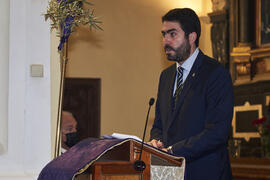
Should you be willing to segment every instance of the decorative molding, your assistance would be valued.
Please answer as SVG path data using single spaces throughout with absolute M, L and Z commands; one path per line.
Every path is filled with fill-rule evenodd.
M 220 10 L 208 14 L 208 15 L 210 18 L 212 24 L 213 24 L 211 28 L 211 34 L 212 50 L 214 58 L 216 59 L 227 68 L 229 67 L 229 40 L 228 36 L 229 32 L 229 25 L 228 12 L 225 10 Z
M 251 60 L 253 61 L 254 59 L 266 57 L 270 57 L 270 47 L 260 47 L 262 48 L 253 49 L 249 51 L 251 55 Z
M 202 22 L 206 24 L 211 24 L 209 16 L 200 16 L 199 18 L 201 21 Z
M 213 12 L 224 10 L 228 9 L 229 4 L 228 4 L 227 0 L 211 0 L 212 2 L 212 8 Z
M 247 141 L 249 141 L 250 138 L 259 138 L 260 136 L 258 132 L 237 132 L 236 129 L 236 113 L 239 112 L 255 111 L 258 111 L 258 118 L 262 118 L 262 106 L 261 104 L 251 105 L 250 104 L 247 100 L 243 106 L 234 106 L 234 110 L 232 123 L 233 129 L 233 137 L 236 138 L 243 138 Z

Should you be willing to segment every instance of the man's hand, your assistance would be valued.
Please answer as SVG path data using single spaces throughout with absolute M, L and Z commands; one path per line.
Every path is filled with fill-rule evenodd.
M 163 151 L 168 152 L 168 149 L 166 148 L 162 148 Z
M 163 143 L 159 140 L 154 139 L 149 142 L 146 143 L 149 145 L 151 145 L 157 148 L 162 149 L 163 147 Z
M 173 154 L 172 147 L 173 146 L 170 146 L 166 148 L 162 148 L 163 151 Z

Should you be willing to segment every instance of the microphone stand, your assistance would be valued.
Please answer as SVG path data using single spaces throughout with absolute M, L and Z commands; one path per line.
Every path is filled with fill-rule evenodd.
M 135 170 L 138 171 L 143 171 L 146 167 L 145 163 L 141 159 L 143 148 L 145 136 L 147 126 L 149 117 L 149 115 L 151 107 L 154 103 L 155 99 L 153 98 L 152 97 L 149 101 L 149 106 L 147 114 L 145 126 L 143 136 L 141 147 L 140 151 L 140 155 L 138 160 L 134 162 L 134 166 L 133 164 Z

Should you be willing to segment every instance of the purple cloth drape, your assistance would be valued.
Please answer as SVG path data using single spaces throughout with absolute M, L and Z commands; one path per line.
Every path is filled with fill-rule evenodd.
M 74 146 L 66 152 L 60 156 L 54 159 L 50 162 L 44 167 L 39 175 L 38 180 L 72 180 L 73 176 L 81 169 L 85 167 L 91 163 L 92 164 L 99 156 L 100 155 L 112 147 L 117 145 L 117 144 L 121 145 L 121 142 L 128 140 L 126 139 L 99 139 L 90 138 L 83 140 Z

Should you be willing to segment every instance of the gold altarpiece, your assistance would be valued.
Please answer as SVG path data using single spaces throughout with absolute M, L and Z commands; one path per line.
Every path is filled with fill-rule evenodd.
M 213 12 L 208 14 L 213 25 L 211 31 L 211 36 L 214 58 L 224 65 L 230 71 L 234 86 L 235 101 L 234 108 L 234 117 L 232 125 L 232 130 L 230 140 L 228 143 L 228 148 L 231 154 L 231 163 L 234 179 L 239 180 L 247 179 L 252 180 L 270 179 L 270 159 L 265 158 L 260 156 L 260 151 L 247 148 L 252 148 L 253 143 L 260 145 L 257 141 L 260 136 L 252 126 L 251 121 L 266 115 L 270 99 L 270 0 L 212 0 L 213 6 Z M 252 154 L 253 150 L 257 152 Z M 238 131 L 240 129 L 243 131 Z

